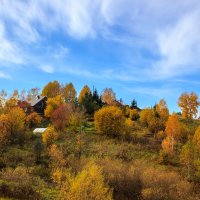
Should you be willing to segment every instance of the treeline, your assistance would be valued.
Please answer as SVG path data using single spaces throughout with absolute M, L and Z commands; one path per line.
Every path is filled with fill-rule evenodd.
M 197 117 L 199 102 L 198 96 L 194 93 L 183 93 L 178 100 L 178 105 L 183 112 L 170 114 L 166 101 L 162 99 L 152 107 L 142 109 L 138 108 L 136 100 L 132 101 L 131 105 L 123 105 L 122 100 L 116 100 L 116 96 L 111 88 L 105 88 L 100 95 L 96 89 L 92 91 L 86 84 L 78 95 L 72 83 L 61 85 L 58 81 L 48 82 L 41 92 L 36 88 L 31 89 L 28 93 L 15 90 L 9 98 L 4 90 L 0 93 L 0 184 L 0 196 L 19 199 L 68 199 L 72 200 L 115 199 L 140 199 L 144 200 L 181 199 L 199 200 L 198 186 L 200 179 L 200 123 Z M 39 115 L 38 113 L 28 109 L 32 102 L 37 102 L 42 96 L 46 96 L 44 116 Z M 180 169 L 180 174 L 174 171 L 164 171 L 151 165 L 152 160 L 162 166 L 169 166 L 173 169 Z M 46 128 L 45 132 L 37 133 L 31 132 L 37 127 Z M 150 153 L 154 153 L 154 158 L 147 159 Z M 137 159 L 137 153 L 142 157 Z

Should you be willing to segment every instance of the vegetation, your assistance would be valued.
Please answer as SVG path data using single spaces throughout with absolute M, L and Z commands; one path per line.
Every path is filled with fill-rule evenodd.
M 77 99 L 77 93 L 72 83 L 62 85 L 57 80 L 47 84 L 40 93 L 48 97 L 45 110 L 45 116 L 41 116 L 37 113 L 29 109 L 29 102 L 36 100 L 40 94 L 38 88 L 31 89 L 26 96 L 24 91 L 20 94 L 16 89 L 9 99 L 5 90 L 1 90 L 0 99 L 0 199 L 18 199 L 49 200 L 53 199 L 74 200 L 130 200 L 134 199 L 147 200 L 176 200 L 180 199 L 187 200 L 195 200 L 200 199 L 199 185 L 200 181 L 200 120 L 195 118 L 199 103 L 196 93 L 184 93 L 180 96 L 178 104 L 182 110 L 182 115 L 170 114 L 165 100 L 163 99 L 152 107 L 140 110 L 135 99 L 128 105 L 123 105 L 122 100 L 117 101 L 116 96 L 111 88 L 107 88 L 99 95 L 96 89 L 92 91 L 85 84 Z M 33 133 L 34 128 L 48 128 L 42 133 Z

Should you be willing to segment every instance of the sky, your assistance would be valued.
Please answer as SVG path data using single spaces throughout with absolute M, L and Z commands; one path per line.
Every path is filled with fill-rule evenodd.
M 182 92 L 196 92 L 199 96 L 200 90 L 200 6 L 200 0 L 194 0 L 80 0 L 0 0 L 0 89 L 5 89 L 10 95 L 14 89 L 20 90 L 24 89 L 28 90 L 34 87 L 42 88 L 50 81 L 57 80 L 63 84 L 72 82 L 78 93 L 86 83 L 91 88 L 96 87 L 100 94 L 105 87 L 113 89 L 118 99 L 122 98 L 125 104 L 130 104 L 132 99 L 136 99 L 140 108 L 152 106 L 162 98 L 166 100 L 170 111 L 179 111 L 177 104 L 178 99 Z

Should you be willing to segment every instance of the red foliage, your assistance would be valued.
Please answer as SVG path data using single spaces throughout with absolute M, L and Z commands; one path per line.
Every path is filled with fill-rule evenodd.
M 51 120 L 55 128 L 61 131 L 64 130 L 65 126 L 66 127 L 68 117 L 67 106 L 64 104 L 60 104 L 58 108 L 53 112 L 51 116 Z

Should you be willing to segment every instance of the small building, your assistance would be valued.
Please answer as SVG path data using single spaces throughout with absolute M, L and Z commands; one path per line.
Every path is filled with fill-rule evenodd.
M 35 128 L 33 131 L 34 134 L 40 134 L 45 132 L 47 128 Z
M 32 112 L 36 112 L 40 115 L 44 116 L 44 112 L 46 108 L 47 97 L 45 96 L 42 97 L 38 96 L 36 100 L 29 101 L 29 102 L 31 106 L 31 110 Z

